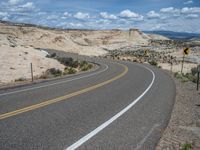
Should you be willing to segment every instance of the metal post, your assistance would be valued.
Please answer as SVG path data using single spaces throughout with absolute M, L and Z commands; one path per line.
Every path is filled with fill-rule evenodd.
M 33 72 L 32 63 L 30 64 L 31 68 L 31 77 L 33 83 Z
M 197 79 L 197 92 L 199 88 L 199 84 L 200 72 L 198 72 Z
M 184 54 L 183 57 L 181 69 L 181 75 L 183 72 L 183 68 L 185 56 Z
M 171 74 L 173 70 L 172 71 L 173 63 L 171 61 Z

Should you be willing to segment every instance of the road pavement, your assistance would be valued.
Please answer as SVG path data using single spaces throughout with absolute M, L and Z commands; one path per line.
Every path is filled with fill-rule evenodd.
M 97 70 L 78 75 L 25 86 L 18 87 L 4 90 L 0 90 L 0 150 L 52 150 L 81 149 L 87 150 L 102 149 L 120 149 L 153 150 L 169 120 L 175 97 L 175 86 L 173 80 L 164 72 L 151 66 L 134 63 L 95 59 L 101 66 Z

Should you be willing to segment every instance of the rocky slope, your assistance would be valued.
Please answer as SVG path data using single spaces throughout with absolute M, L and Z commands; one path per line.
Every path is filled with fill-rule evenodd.
M 0 26 L 0 46 L 4 45 L 8 45 L 12 47 L 21 46 L 30 46 L 36 48 L 54 49 L 61 50 L 69 52 L 78 53 L 84 55 L 102 55 L 107 53 L 106 49 L 107 50 L 113 50 L 117 49 L 121 47 L 129 47 L 137 45 L 148 45 L 150 39 L 155 39 L 168 40 L 165 37 L 156 35 L 147 35 L 136 29 L 130 29 L 129 31 L 115 30 L 59 30 L 44 28 L 29 25 L 13 24 L 9 24 L 1 21 Z

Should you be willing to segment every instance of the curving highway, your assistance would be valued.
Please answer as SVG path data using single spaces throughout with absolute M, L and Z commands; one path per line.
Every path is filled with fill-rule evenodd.
M 164 72 L 150 66 L 127 62 L 118 62 L 96 59 L 95 61 L 100 64 L 99 68 L 93 71 L 55 80 L 3 90 L 0 90 L 0 149 L 3 150 L 60 150 L 81 149 L 85 150 L 106 149 L 149 150 L 153 150 L 169 120 L 175 97 L 175 85 L 171 78 Z

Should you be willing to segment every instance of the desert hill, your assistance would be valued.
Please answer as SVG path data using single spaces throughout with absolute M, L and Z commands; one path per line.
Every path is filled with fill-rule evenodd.
M 159 35 L 154 35 L 146 34 L 136 29 L 130 29 L 129 31 L 119 30 L 59 30 L 37 26 L 33 26 L 24 24 L 13 24 L 5 22 L 0 22 L 0 45 L 8 45 L 12 47 L 19 46 L 23 46 L 25 47 L 30 46 L 34 48 L 39 48 L 52 49 L 61 50 L 69 52 L 78 53 L 82 55 L 102 55 L 107 53 L 106 49 L 107 50 L 114 50 L 121 47 L 140 45 L 148 45 L 149 39 L 168 40 L 164 37 Z

